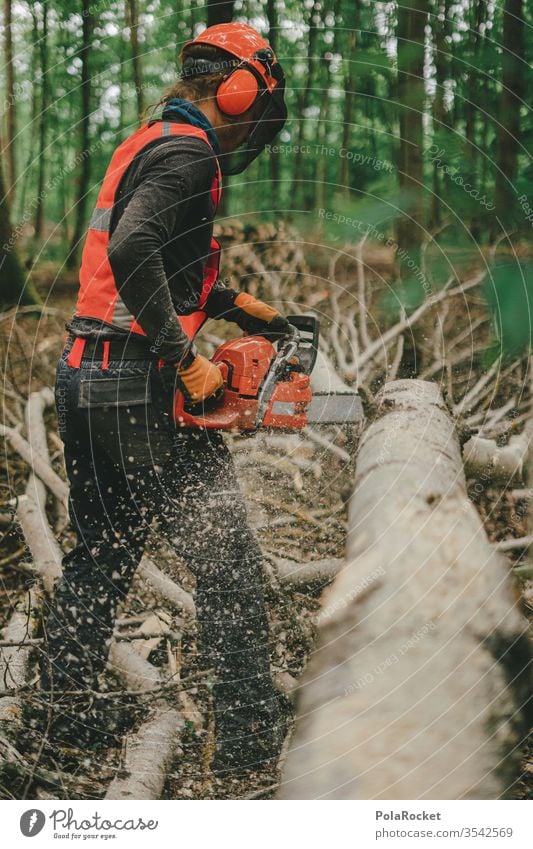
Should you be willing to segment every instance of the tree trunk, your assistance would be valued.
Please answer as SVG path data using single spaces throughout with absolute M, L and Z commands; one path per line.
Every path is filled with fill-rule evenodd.
M 12 0 L 4 0 L 4 39 L 6 91 L 6 139 L 5 158 L 6 164 L 5 185 L 8 201 L 12 200 L 16 178 L 16 157 L 15 153 L 16 121 L 16 102 L 13 57 L 12 28 Z
M 377 398 L 376 417 L 363 436 L 359 450 L 354 491 L 349 508 L 347 563 L 324 595 L 318 621 L 319 641 L 300 684 L 296 729 L 285 767 L 280 797 L 287 799 L 495 799 L 507 793 L 520 772 L 516 748 L 528 731 L 524 707 L 531 698 L 530 647 L 507 564 L 488 542 L 478 514 L 468 498 L 458 439 L 436 383 L 401 380 L 387 384 Z
M 48 120 L 49 96 L 48 57 L 48 0 L 43 0 L 42 7 L 42 30 L 39 41 L 41 104 L 41 111 L 39 123 L 39 146 L 37 192 L 34 222 L 34 236 L 35 240 L 41 239 L 43 234 L 44 216 L 46 153 L 46 143 Z
M 401 201 L 405 213 L 398 221 L 398 242 L 400 247 L 410 252 L 410 257 L 416 262 L 419 248 L 423 240 L 423 116 L 425 96 L 424 78 L 425 28 L 428 15 L 428 0 L 405 0 L 398 8 L 397 36 L 398 40 L 398 71 L 397 98 L 399 114 L 400 143 L 398 160 Z
M 478 104 L 483 104 L 481 93 L 483 77 L 478 71 L 482 65 L 482 54 L 484 47 L 484 25 L 487 15 L 487 3 L 483 0 L 477 0 L 474 10 L 475 15 L 472 23 L 470 36 L 472 57 L 468 71 L 467 89 L 464 103 L 465 113 L 466 162 L 467 166 L 466 173 L 475 186 L 477 179 L 477 170 L 479 159 L 479 151 L 484 149 L 480 145 L 480 124 L 486 109 L 484 105 L 480 111 Z M 475 214 L 470 218 L 469 227 L 473 239 L 478 242 L 482 236 L 480 216 Z
M 5 194 L 2 167 L 2 159 L 0 156 L 0 306 L 4 307 L 16 304 L 20 305 L 39 304 L 39 298 L 32 285 L 26 278 L 17 256 L 16 247 L 16 238 L 9 221 L 9 208 Z
M 139 48 L 138 34 L 139 20 L 139 12 L 137 0 L 126 0 L 125 12 L 127 28 L 129 27 L 133 77 L 135 88 L 137 104 L 137 110 L 139 125 L 142 122 L 144 113 L 144 93 L 142 63 Z
M 321 209 L 325 208 L 330 187 L 328 185 L 329 158 L 328 154 L 320 153 L 315 168 L 315 180 L 305 184 L 305 209 Z M 330 118 L 330 107 L 331 103 L 330 92 L 331 78 L 330 61 L 325 60 L 320 70 L 319 88 L 323 90 L 320 97 L 320 108 L 317 126 L 317 142 L 322 150 L 328 149 L 328 130 Z
M 30 123 L 31 131 L 28 143 L 28 150 L 26 160 L 20 180 L 20 190 L 17 197 L 17 207 L 16 220 L 22 219 L 26 206 L 26 200 L 28 188 L 32 174 L 35 155 L 36 133 L 39 117 L 39 85 L 33 85 L 31 95 L 31 114 Z M 40 31 L 38 18 L 34 5 L 29 5 L 32 18 L 32 32 L 31 36 L 32 48 L 31 62 L 29 73 L 32 80 L 37 78 L 40 61 Z
M 356 49 L 361 27 L 361 13 L 360 0 L 351 0 L 351 2 L 342 4 L 343 17 L 342 24 L 344 31 L 345 45 L 346 49 L 343 58 L 344 72 L 343 76 L 344 84 L 344 112 L 342 130 L 342 149 L 346 151 L 349 149 L 355 108 L 355 98 L 356 76 L 355 69 Z M 338 182 L 340 186 L 344 188 L 347 193 L 350 189 L 349 164 L 348 156 L 341 156 L 339 160 Z
M 307 60 L 307 76 L 302 91 L 298 93 L 298 106 L 296 118 L 297 122 L 297 148 L 293 166 L 294 170 L 294 176 L 292 186 L 292 196 L 294 200 L 306 194 L 303 176 L 303 153 L 302 149 L 305 133 L 307 118 L 305 113 L 310 105 L 314 81 L 316 77 L 317 63 L 316 47 L 318 35 L 318 29 L 317 20 L 320 14 L 321 6 L 320 2 L 314 2 L 309 12 L 309 26 Z M 314 143 L 319 142 L 315 135 Z
M 126 117 L 128 113 L 127 104 L 128 106 L 128 83 L 126 69 L 127 53 L 127 49 L 123 40 L 121 39 L 118 49 L 119 71 L 118 85 L 120 90 L 119 107 L 119 125 L 117 135 L 117 140 L 121 141 L 129 134 L 126 125 Z
M 499 109 L 499 121 L 497 125 L 497 166 L 495 192 L 496 213 L 503 222 L 510 221 L 515 205 L 515 195 L 514 182 L 517 176 L 518 158 L 520 147 L 520 109 L 524 94 L 524 73 L 526 66 L 524 60 L 524 33 L 523 4 L 522 0 L 506 0 L 503 27 L 502 86 Z
M 234 0 L 209 0 L 207 7 L 207 27 L 222 23 L 227 23 L 231 22 L 233 18 Z M 218 216 L 222 219 L 228 215 L 230 199 L 230 190 L 227 186 L 222 194 L 221 201 L 218 210 Z
M 92 35 L 95 25 L 95 18 L 92 11 L 93 7 L 90 0 L 82 0 L 83 27 L 82 32 L 82 44 L 79 54 L 82 62 L 81 75 L 81 116 L 79 124 L 80 142 L 79 148 L 80 168 L 77 196 L 75 203 L 75 222 L 73 235 L 68 256 L 66 262 L 67 268 L 71 270 L 75 268 L 77 264 L 80 245 L 85 230 L 87 205 L 87 197 L 90 186 L 91 163 L 90 148 L 91 78 L 91 65 L 90 60 Z
M 267 15 L 269 27 L 268 41 L 275 55 L 277 54 L 278 46 L 278 28 L 279 24 L 276 0 L 267 0 Z M 276 200 L 279 190 L 278 183 L 280 179 L 280 158 L 278 154 L 269 153 L 269 173 L 271 185 L 270 192 L 273 199 L 270 205 L 273 209 L 278 205 Z
M 450 5 L 450 0 L 437 4 L 436 14 L 432 14 L 431 21 L 435 70 L 435 83 L 436 87 L 432 107 L 433 135 L 434 139 L 442 138 L 443 129 L 449 128 L 448 116 L 445 109 L 444 92 L 445 84 L 449 76 L 448 48 L 446 38 L 449 31 L 449 24 L 448 20 Z M 437 228 L 441 222 L 441 201 L 444 195 L 444 186 L 440 176 L 440 170 L 436 160 L 433 165 L 433 191 L 431 201 L 430 227 Z M 438 18 L 442 14 L 442 21 Z
M 209 27 L 218 24 L 231 22 L 233 18 L 233 14 L 234 0 L 208 0 L 207 9 L 207 26 Z

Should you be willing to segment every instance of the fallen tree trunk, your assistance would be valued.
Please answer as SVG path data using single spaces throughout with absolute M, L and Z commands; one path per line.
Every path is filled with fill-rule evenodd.
M 319 641 L 300 684 L 297 727 L 285 765 L 280 799 L 340 799 L 497 798 L 507 795 L 518 774 L 515 756 L 520 739 L 527 733 L 523 707 L 531 696 L 530 647 L 506 562 L 489 544 L 477 512 L 468 498 L 459 445 L 452 422 L 436 384 L 402 380 L 387 384 L 378 397 L 377 417 L 364 434 L 358 458 L 355 487 L 350 506 L 347 563 L 324 595 L 319 624 Z

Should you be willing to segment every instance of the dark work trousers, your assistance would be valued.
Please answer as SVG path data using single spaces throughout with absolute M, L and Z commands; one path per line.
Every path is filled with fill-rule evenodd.
M 70 518 L 77 535 L 77 544 L 63 559 L 63 573 L 45 622 L 48 661 L 41 674 L 44 687 L 57 693 L 78 688 L 97 689 L 97 676 L 105 668 L 117 607 L 128 591 L 153 520 L 195 575 L 199 644 L 202 667 L 215 670 L 213 691 L 217 745 L 229 750 L 263 744 L 279 719 L 279 705 L 272 686 L 269 664 L 269 635 L 262 590 L 261 552 L 248 522 L 231 455 L 219 433 L 176 430 L 170 414 L 177 372 L 170 365 L 159 369 L 156 360 L 112 360 L 104 371 L 100 361 L 82 360 L 79 368 L 70 367 L 66 361 L 69 344 L 57 367 L 56 402 L 70 488 Z

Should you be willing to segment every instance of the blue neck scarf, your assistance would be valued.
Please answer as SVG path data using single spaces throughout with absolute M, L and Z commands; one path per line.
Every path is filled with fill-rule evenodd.
M 192 103 L 182 98 L 171 98 L 165 105 L 162 114 L 162 120 L 171 120 L 176 117 L 205 131 L 209 141 L 216 155 L 219 156 L 221 153 L 219 142 L 215 131 L 211 124 L 203 112 Z

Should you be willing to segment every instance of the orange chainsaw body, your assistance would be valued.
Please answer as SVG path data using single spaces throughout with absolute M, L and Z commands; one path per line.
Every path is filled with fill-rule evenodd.
M 178 427 L 224 430 L 255 431 L 259 426 L 293 430 L 305 427 L 307 423 L 306 411 L 312 399 L 309 375 L 297 370 L 288 369 L 285 378 L 276 382 L 260 421 L 257 420 L 261 390 L 276 355 L 276 350 L 271 342 L 260 336 L 250 336 L 226 342 L 219 347 L 211 360 L 219 366 L 223 376 L 225 387 L 223 397 L 216 407 L 200 414 L 187 411 L 183 394 L 177 391 L 174 402 L 174 420 Z

